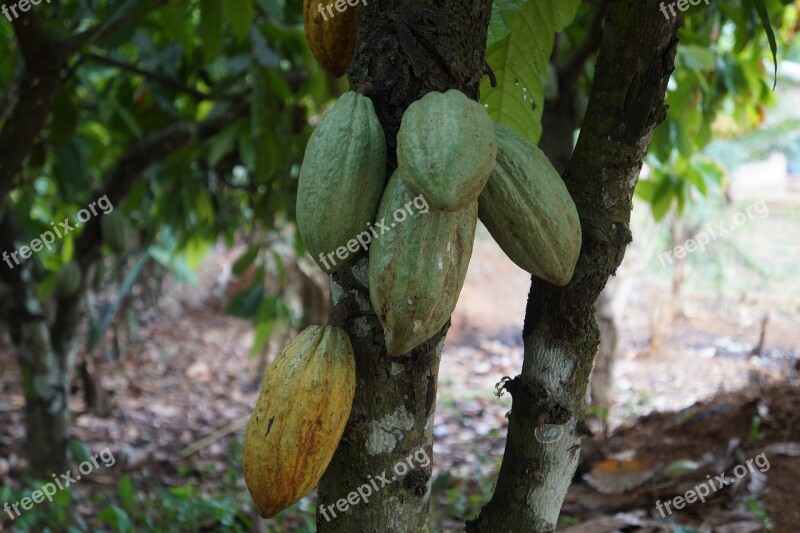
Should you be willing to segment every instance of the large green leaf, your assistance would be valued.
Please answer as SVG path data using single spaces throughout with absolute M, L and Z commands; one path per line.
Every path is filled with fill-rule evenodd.
M 756 8 L 767 35 L 770 49 L 773 57 L 774 69 L 774 78 L 773 91 L 777 82 L 777 45 L 775 35 L 770 21 L 769 16 L 765 2 L 765 0 L 755 0 Z
M 233 27 L 234 32 L 239 40 L 244 39 L 248 34 L 253 20 L 255 16 L 255 10 L 253 4 L 253 0 L 225 0 L 220 2 L 224 6 L 227 17 Z
M 510 0 L 497 0 L 494 6 L 487 53 L 487 61 L 496 75 L 498 86 L 493 89 L 485 77 L 481 87 L 482 100 L 492 119 L 516 130 L 536 144 L 541 134 L 541 120 L 549 58 L 553 45 L 555 33 L 561 30 L 573 20 L 581 0 L 529 0 L 525 2 Z
M 223 47 L 223 27 L 222 23 L 223 15 L 223 3 L 219 0 L 201 0 L 200 5 L 201 13 L 199 30 L 202 38 L 202 44 L 205 61 L 209 63 L 218 57 L 221 52 Z

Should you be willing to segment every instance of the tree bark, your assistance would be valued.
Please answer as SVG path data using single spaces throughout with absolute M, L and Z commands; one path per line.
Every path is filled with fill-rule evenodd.
M 633 191 L 654 129 L 665 117 L 664 94 L 674 63 L 680 17 L 666 20 L 660 16 L 657 0 L 616 0 L 611 4 L 599 54 L 589 105 L 575 152 L 563 176 L 577 206 L 583 230 L 583 247 L 573 280 L 567 287 L 556 287 L 533 278 L 523 331 L 525 351 L 522 373 L 505 384 L 513 399 L 506 448 L 495 492 L 476 520 L 468 524 L 469 531 L 555 531 L 560 509 L 578 461 L 580 439 L 588 433 L 583 421 L 586 389 L 594 355 L 598 345 L 598 329 L 594 316 L 594 305 L 609 276 L 616 270 L 631 239 L 629 225 Z M 563 436 L 551 443 L 552 436 L 562 432 Z
M 51 474 L 62 472 L 66 469 L 66 455 L 69 432 L 69 372 L 74 354 L 72 348 L 60 351 L 53 346 L 50 329 L 44 310 L 35 293 L 33 278 L 33 264 L 29 262 L 18 266 L 12 270 L 3 265 L 0 269 L 0 280 L 4 289 L 0 309 L 0 318 L 8 327 L 22 375 L 22 384 L 25 397 L 26 429 L 26 450 L 31 476 L 35 479 L 49 479 Z M 19 232 L 8 214 L 0 220 L 0 248 L 5 249 L 14 249 L 14 236 Z
M 320 532 L 428 531 L 434 412 L 440 355 L 448 325 L 434 337 L 405 356 L 390 358 L 386 353 L 382 329 L 371 307 L 367 283 L 367 258 L 363 255 L 353 266 L 334 274 L 332 286 L 332 313 L 335 317 L 343 308 L 355 313 L 342 324 L 350 336 L 356 356 L 357 386 L 352 412 L 342 441 L 319 486 L 318 528 Z M 457 89 L 478 100 L 479 82 L 485 71 L 484 59 L 488 24 L 491 12 L 491 0 L 398 0 L 371 2 L 362 8 L 358 42 L 350 76 L 351 86 L 366 92 L 372 99 L 385 132 L 389 149 L 388 177 L 396 166 L 396 136 L 405 108 L 429 92 Z M 343 512 L 333 506 L 382 475 L 389 483 L 377 481 L 367 503 L 363 498 Z

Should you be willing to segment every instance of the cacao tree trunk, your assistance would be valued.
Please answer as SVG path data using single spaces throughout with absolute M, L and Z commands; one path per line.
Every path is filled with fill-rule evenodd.
M 341 443 L 319 486 L 317 521 L 320 532 L 428 531 L 434 414 L 440 355 L 449 323 L 434 337 L 405 356 L 392 358 L 386 354 L 382 329 L 371 307 L 367 283 L 367 258 L 364 254 L 353 266 L 334 274 L 331 290 L 333 316 L 350 315 L 343 324 L 351 339 L 356 356 L 357 386 L 352 412 Z M 396 136 L 404 109 L 429 92 L 456 89 L 477 100 L 480 80 L 485 71 L 484 59 L 488 24 L 491 12 L 491 0 L 398 0 L 393 2 L 371 2 L 362 8 L 358 42 L 350 76 L 352 88 L 361 90 L 371 97 L 385 132 L 388 145 L 388 177 L 396 166 Z M 371 494 L 366 498 L 353 496 L 360 489 L 365 494 L 371 484 Z
M 26 263 L 11 269 L 1 268 L 0 276 L 4 293 L 0 302 L 0 318 L 9 331 L 22 375 L 22 385 L 25 398 L 26 428 L 26 451 L 29 462 L 30 474 L 34 479 L 49 479 L 52 474 L 62 472 L 66 469 L 67 445 L 69 434 L 69 415 L 68 404 L 70 385 L 69 375 L 74 355 L 74 324 L 77 319 L 77 309 L 66 319 L 63 314 L 52 326 L 35 292 L 35 285 L 29 281 L 34 277 L 32 263 Z M 0 245 L 8 250 L 8 243 L 14 243 L 15 227 L 7 216 L 0 220 Z
M 654 129 L 665 118 L 664 96 L 677 45 L 676 32 L 682 18 L 665 19 L 659 15 L 658 0 L 616 0 L 611 3 L 600 50 L 587 113 L 575 151 L 563 175 L 581 217 L 584 243 L 573 280 L 567 287 L 556 287 L 533 278 L 523 333 L 525 351 L 522 373 L 505 384 L 513 399 L 504 458 L 493 497 L 476 519 L 468 524 L 469 531 L 554 531 L 563 500 L 578 462 L 581 438 L 588 433 L 584 424 L 585 394 L 593 359 L 598 345 L 598 330 L 594 315 L 594 305 L 609 276 L 616 270 L 632 237 L 629 228 L 633 191 Z M 544 424 L 559 426 L 548 433 L 564 431 L 556 442 L 536 438 Z

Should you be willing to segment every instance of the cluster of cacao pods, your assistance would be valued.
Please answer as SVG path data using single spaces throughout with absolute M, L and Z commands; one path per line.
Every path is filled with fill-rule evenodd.
M 348 265 L 361 249 L 368 251 L 368 279 L 371 302 L 384 331 L 388 355 L 403 356 L 435 335 L 452 315 L 464 282 L 472 252 L 477 222 L 479 218 L 509 258 L 526 271 L 555 285 L 566 285 L 572 277 L 582 240 L 577 210 L 562 179 L 544 154 L 519 134 L 490 120 L 485 108 L 455 89 L 444 93 L 432 92 L 410 105 L 403 116 L 397 139 L 397 170 L 386 180 L 387 146 L 383 130 L 371 100 L 358 92 L 346 92 L 320 121 L 308 143 L 300 173 L 296 214 L 298 231 L 312 257 L 329 275 Z M 262 517 L 271 517 L 308 494 L 324 473 L 340 441 L 352 407 L 356 381 L 355 358 L 347 332 L 335 326 L 311 326 L 294 339 L 267 369 L 256 406 L 245 432 L 243 465 L 246 484 Z M 305 31 L 316 59 L 335 76 L 344 75 L 352 59 L 359 14 L 358 2 L 345 0 L 349 7 L 329 19 L 304 0 Z
M 484 107 L 455 89 L 444 93 L 432 92 L 410 105 L 403 116 L 397 139 L 397 168 L 385 184 L 386 146 L 384 135 L 370 99 L 356 92 L 347 92 L 322 119 L 309 142 L 301 169 L 297 206 L 297 228 L 313 258 L 329 274 L 349 264 L 360 247 L 369 250 L 368 274 L 371 303 L 384 330 L 387 351 L 392 356 L 404 355 L 427 340 L 444 326 L 456 306 L 471 256 L 477 221 L 481 220 L 506 254 L 521 268 L 555 285 L 569 283 L 579 254 L 582 236 L 577 211 L 562 179 L 544 154 L 519 134 L 491 120 Z M 419 198 L 430 211 L 406 215 L 404 211 Z M 378 233 L 365 231 L 374 224 L 389 230 Z

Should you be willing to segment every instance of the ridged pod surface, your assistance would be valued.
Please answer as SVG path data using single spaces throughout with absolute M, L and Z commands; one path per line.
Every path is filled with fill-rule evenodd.
M 327 10 L 327 6 L 332 3 L 328 0 L 324 2 L 317 0 L 304 0 L 304 29 L 309 46 L 317 61 L 329 72 L 337 78 L 343 76 L 351 64 L 355 47 L 360 13 L 360 0 L 345 2 L 344 12 L 340 12 L 334 7 L 331 12 Z M 322 11 L 318 8 L 322 4 Z
M 299 178 L 296 217 L 299 232 L 310 254 L 322 269 L 331 273 L 348 264 L 355 254 L 352 250 L 347 252 L 345 260 L 335 254 L 336 250 L 357 237 L 359 233 L 367 230 L 367 224 L 373 222 L 385 183 L 386 171 L 386 144 L 384 134 L 371 100 L 355 92 L 349 92 L 343 95 L 319 123 L 308 142 Z
M 515 264 L 535 276 L 556 285 L 563 286 L 571 281 L 581 248 L 582 238 L 580 222 L 576 207 L 562 179 L 545 154 L 525 138 L 509 128 L 495 124 L 498 147 L 496 164 L 485 188 L 479 198 L 479 217 L 500 247 Z
M 432 92 L 410 105 L 403 115 L 397 141 L 398 167 L 403 174 L 404 182 L 413 195 L 423 194 L 432 208 L 441 211 L 456 211 L 476 201 L 485 185 L 494 165 L 496 152 L 496 142 L 493 124 L 484 107 L 457 90 L 450 90 L 444 93 Z
M 405 354 L 437 333 L 451 316 L 463 285 L 472 251 L 477 220 L 477 201 L 456 212 L 414 211 L 410 215 L 406 207 L 413 199 L 403 184 L 400 171 L 396 171 L 391 178 L 384 193 L 378 213 L 378 223 L 382 222 L 390 229 L 371 243 L 369 257 L 369 283 L 371 302 L 384 329 L 387 350 L 390 355 L 397 356 Z M 406 220 L 400 221 L 400 215 L 393 216 L 402 210 L 406 213 Z
M 349 338 L 343 329 L 327 326 L 310 326 L 289 344 L 268 368 L 263 379 L 257 404 L 245 432 L 243 451 L 243 468 L 246 485 L 261 515 L 266 518 L 272 517 L 308 494 L 318 482 L 328 465 L 338 445 L 349 417 L 355 391 L 356 375 L 354 355 Z

